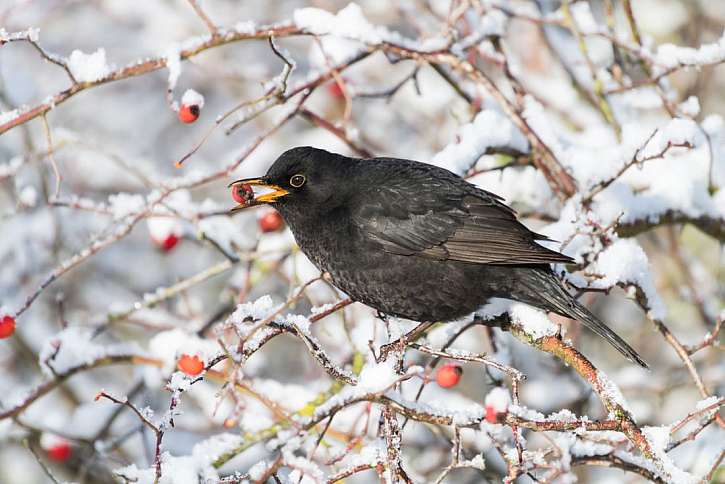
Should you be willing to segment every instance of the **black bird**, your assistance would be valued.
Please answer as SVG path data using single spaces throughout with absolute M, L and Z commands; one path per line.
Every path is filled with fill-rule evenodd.
M 568 293 L 551 270 L 550 263 L 572 263 L 570 257 L 541 246 L 536 242 L 547 238 L 528 229 L 517 220 L 515 211 L 503 203 L 501 197 L 476 187 L 450 171 L 420 162 L 394 158 L 356 159 L 309 147 L 297 147 L 283 153 L 263 177 L 236 181 L 231 184 L 235 189 L 249 185 L 263 186 L 271 191 L 239 205 L 234 210 L 260 204 L 270 204 L 279 211 L 291 229 L 300 248 L 321 271 L 330 273 L 334 284 L 352 298 L 383 313 L 422 322 L 447 321 L 470 314 L 494 297 L 518 301 L 577 320 L 606 340 L 630 360 L 647 367 L 636 351 Z

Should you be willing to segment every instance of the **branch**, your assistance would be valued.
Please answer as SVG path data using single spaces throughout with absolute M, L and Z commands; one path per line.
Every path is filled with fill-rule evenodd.
M 102 357 L 87 363 L 70 368 L 61 373 L 56 373 L 55 378 L 39 385 L 26 396 L 21 402 L 6 410 L 0 411 L 0 420 L 16 416 L 22 412 L 33 403 L 60 385 L 72 376 L 81 372 L 99 367 L 120 363 L 129 363 L 133 364 L 146 362 L 147 359 L 141 356 L 128 354 L 130 355 L 118 355 Z
M 647 469 L 633 463 L 628 462 L 613 454 L 590 456 L 571 456 L 571 466 L 593 465 L 592 466 L 612 467 L 638 474 L 650 481 L 661 484 L 666 484 L 667 482 Z
M 162 474 L 161 449 L 161 445 L 164 433 L 164 429 L 155 424 L 142 412 L 135 407 L 128 399 L 120 400 L 101 390 L 96 396 L 95 399 L 97 401 L 102 398 L 105 398 L 117 404 L 126 406 L 132 410 L 141 421 L 145 425 L 154 432 L 156 439 L 154 458 L 155 476 L 155 484 L 161 479 Z
M 76 83 L 69 88 L 54 95 L 47 101 L 23 111 L 16 117 L 0 125 L 0 135 L 13 128 L 46 113 L 80 92 L 101 85 L 138 76 L 164 68 L 167 64 L 167 57 L 157 57 L 146 60 L 134 62 L 120 69 L 111 72 L 99 81 Z M 244 40 L 257 39 L 265 39 L 271 36 L 282 37 L 303 34 L 300 30 L 290 25 L 264 26 L 251 33 L 241 33 L 234 30 L 220 29 L 213 35 L 208 35 L 197 38 L 196 42 L 191 41 L 182 42 L 183 45 L 192 44 L 179 52 L 180 59 L 185 60 L 209 49 Z
M 545 336 L 535 340 L 520 325 L 512 324 L 507 327 L 513 335 L 526 344 L 551 354 L 561 360 L 577 372 L 584 380 L 588 382 L 599 397 L 606 410 L 615 417 L 619 425 L 619 430 L 624 433 L 627 437 L 640 451 L 645 457 L 655 462 L 658 460 L 645 436 L 636 424 L 630 412 L 623 406 L 623 402 L 618 401 L 618 390 L 612 391 L 613 385 L 604 374 L 595 368 L 591 362 L 574 348 L 555 336 Z
M 647 219 L 640 219 L 619 224 L 616 228 L 617 233 L 622 237 L 632 237 L 662 225 L 679 224 L 688 224 L 693 226 L 721 242 L 725 242 L 725 219 L 721 218 L 716 218 L 709 215 L 702 215 L 698 217 L 694 217 L 677 210 L 671 209 L 661 214 L 651 216 Z

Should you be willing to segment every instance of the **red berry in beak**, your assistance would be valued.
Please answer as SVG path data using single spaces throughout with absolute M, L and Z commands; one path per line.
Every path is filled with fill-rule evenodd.
M 237 203 L 246 205 L 254 199 L 254 192 L 252 186 L 248 184 L 242 184 L 238 185 L 231 186 L 232 197 Z
M 262 216 L 259 220 L 259 224 L 260 230 L 264 233 L 274 232 L 280 230 L 284 224 L 282 216 L 276 211 L 270 211 Z
M 0 320 L 0 339 L 8 338 L 13 335 L 15 331 L 16 325 L 15 319 L 9 315 L 4 315 Z
M 463 371 L 460 365 L 449 363 L 440 367 L 436 374 L 436 381 L 439 386 L 443 388 L 449 388 L 455 386 L 460 380 Z

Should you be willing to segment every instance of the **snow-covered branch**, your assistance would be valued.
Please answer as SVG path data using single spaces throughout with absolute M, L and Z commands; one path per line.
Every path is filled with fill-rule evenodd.
M 87 2 L 51 12 L 36 2 L 0 7 L 0 106 L 0 358 L 6 371 L 0 385 L 1 482 L 24 482 L 42 474 L 58 481 L 330 483 L 353 477 L 361 482 L 541 481 L 621 479 L 621 471 L 650 482 L 722 481 L 724 420 L 721 354 L 723 321 L 722 244 L 725 239 L 725 128 L 718 95 L 725 55 L 724 19 L 713 2 L 669 3 L 654 8 L 646 2 L 522 1 L 363 2 L 328 11 L 301 0 L 266 3 L 186 1 L 174 6 L 163 2 Z M 548 244 L 576 262 L 552 267 L 563 284 L 643 355 L 652 371 L 633 367 L 575 323 L 519 303 L 493 299 L 475 314 L 454 322 L 414 322 L 381 315 L 341 294 L 305 257 L 275 211 L 231 212 L 230 180 L 261 175 L 282 150 L 297 145 L 312 145 L 361 157 L 392 156 L 430 162 L 504 198 Z

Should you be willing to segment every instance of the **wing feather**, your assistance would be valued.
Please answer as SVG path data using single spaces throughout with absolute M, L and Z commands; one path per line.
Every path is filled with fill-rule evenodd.
M 517 220 L 515 211 L 503 203 L 500 197 L 480 189 L 445 170 L 423 170 L 414 165 L 399 164 L 400 172 L 377 181 L 375 194 L 365 194 L 366 198 L 353 205 L 359 208 L 351 216 L 356 227 L 390 253 L 482 264 L 504 265 L 566 263 L 574 262 L 571 258 L 539 245 L 536 241 L 549 239 L 530 230 Z M 386 200 L 384 205 L 376 200 Z

